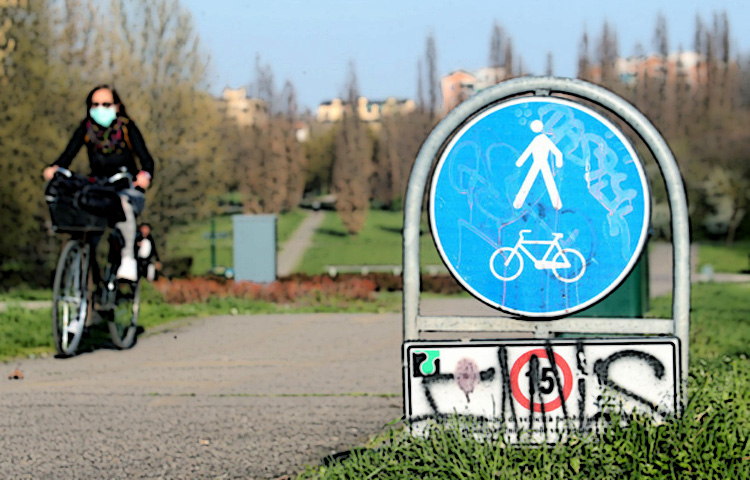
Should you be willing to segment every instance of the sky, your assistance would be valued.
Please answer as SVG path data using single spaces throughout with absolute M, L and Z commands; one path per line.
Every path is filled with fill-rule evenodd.
M 249 87 L 252 96 L 256 55 L 272 69 L 278 91 L 288 79 L 294 84 L 301 107 L 314 111 L 319 103 L 344 95 L 350 63 L 354 62 L 360 94 L 374 100 L 381 100 L 391 96 L 399 98 L 417 98 L 417 62 L 424 57 L 426 37 L 433 33 L 436 43 L 438 74 L 442 76 L 456 69 L 474 70 L 487 65 L 493 25 L 496 21 L 513 41 L 515 54 L 522 56 L 526 72 L 544 75 L 548 53 L 552 52 L 554 75 L 575 76 L 579 44 L 585 29 L 592 40 L 599 37 L 605 20 L 617 31 L 620 55 L 630 56 L 639 42 L 647 52 L 653 51 L 652 40 L 657 16 L 660 12 L 666 17 L 671 50 L 692 48 L 697 14 L 710 25 L 715 12 L 727 11 L 730 23 L 733 53 L 750 54 L 750 0 L 355 0 L 181 0 L 181 5 L 190 11 L 205 53 L 210 57 L 208 81 L 212 93 L 219 94 L 224 87 Z

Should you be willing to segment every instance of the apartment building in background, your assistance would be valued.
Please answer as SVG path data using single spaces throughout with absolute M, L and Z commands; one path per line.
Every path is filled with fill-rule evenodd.
M 237 89 L 225 88 L 223 91 L 220 99 L 223 104 L 223 108 L 227 116 L 236 120 L 242 126 L 264 125 L 268 120 L 269 116 L 268 106 L 266 102 L 260 99 L 248 97 L 246 88 L 242 87 Z
M 446 114 L 458 105 L 476 93 L 490 86 L 498 83 L 506 78 L 506 71 L 504 67 L 486 67 L 473 71 L 469 71 L 461 69 L 455 70 L 446 75 L 441 78 L 442 106 L 442 114 Z
M 705 85 L 707 81 L 708 69 L 704 55 L 691 51 L 672 53 L 665 57 L 658 55 L 646 55 L 618 58 L 615 62 L 614 69 L 617 76 L 623 84 L 631 86 L 636 85 L 640 79 L 646 78 L 653 79 L 665 79 L 668 84 L 675 82 L 681 77 L 685 79 L 686 83 L 691 86 Z M 595 83 L 602 82 L 602 73 L 600 65 L 591 65 L 586 74 L 586 78 Z
M 356 111 L 359 118 L 363 121 L 369 123 L 376 123 L 389 116 L 404 115 L 414 112 L 416 109 L 416 103 L 410 99 L 398 99 L 393 96 L 381 101 L 372 101 L 363 96 L 357 98 L 356 107 Z M 340 121 L 343 117 L 345 112 L 352 112 L 352 106 L 338 97 L 331 100 L 322 103 L 317 107 L 316 121 L 323 123 L 330 123 Z

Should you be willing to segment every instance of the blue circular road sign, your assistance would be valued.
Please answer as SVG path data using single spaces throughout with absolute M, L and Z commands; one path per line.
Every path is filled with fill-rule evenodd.
M 497 104 L 479 113 L 451 137 L 437 163 L 430 192 L 430 221 L 434 239 L 443 261 L 462 285 L 477 298 L 501 310 L 528 317 L 558 317 L 580 311 L 603 298 L 620 284 L 635 265 L 646 243 L 650 218 L 650 192 L 642 164 L 633 147 L 619 129 L 597 112 L 580 104 L 560 98 L 535 96 L 514 99 Z

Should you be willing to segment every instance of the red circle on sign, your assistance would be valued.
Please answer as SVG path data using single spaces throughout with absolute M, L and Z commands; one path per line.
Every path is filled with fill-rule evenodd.
M 521 392 L 519 385 L 519 374 L 524 365 L 529 362 L 532 356 L 535 355 L 539 358 L 548 358 L 547 353 L 545 349 L 536 349 L 527 352 L 517 359 L 512 368 L 510 374 L 512 393 L 517 402 L 526 409 L 530 409 L 531 403 L 530 399 Z M 563 357 L 554 352 L 555 362 L 556 366 L 562 371 L 563 377 L 563 397 L 567 400 L 572 392 L 573 384 L 573 377 L 571 369 Z M 562 398 L 559 396 L 554 400 L 544 403 L 545 412 L 550 412 L 558 408 L 562 405 Z M 534 412 L 541 412 L 542 404 L 534 402 Z

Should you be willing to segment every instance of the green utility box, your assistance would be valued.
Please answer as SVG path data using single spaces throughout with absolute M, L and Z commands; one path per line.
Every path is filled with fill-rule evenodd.
M 631 272 L 622 284 L 612 292 L 605 299 L 586 309 L 571 316 L 574 317 L 592 317 L 611 318 L 615 317 L 636 318 L 642 318 L 650 307 L 649 300 L 650 296 L 649 287 L 649 274 L 648 253 L 645 251 Z

